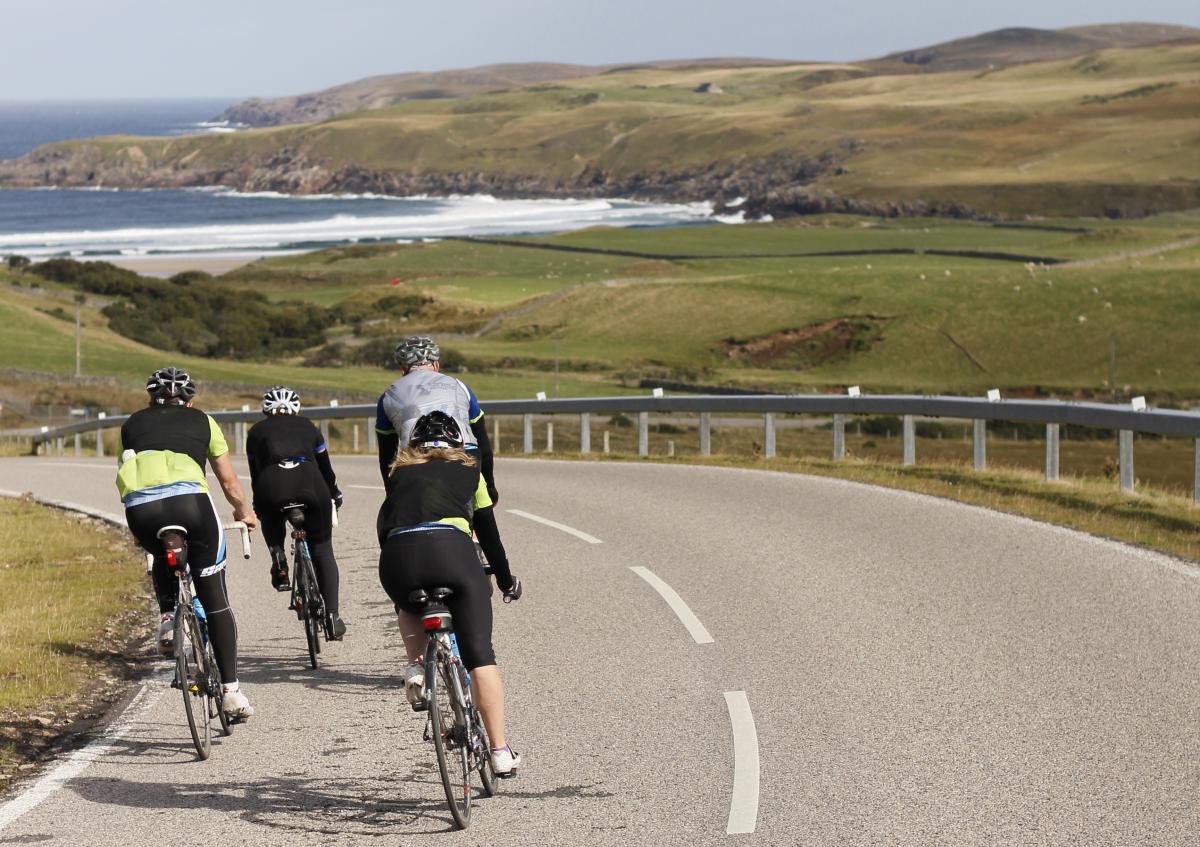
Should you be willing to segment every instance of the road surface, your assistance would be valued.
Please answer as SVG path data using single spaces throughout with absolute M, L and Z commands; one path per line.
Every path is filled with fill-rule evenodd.
M 389 603 L 377 583 L 374 517 L 381 496 L 376 463 L 364 457 L 334 457 L 347 504 L 334 542 L 343 568 L 345 643 L 328 645 L 319 671 L 307 668 L 301 627 L 268 584 L 266 552 L 259 540 L 252 561 L 230 558 L 231 591 L 241 636 L 240 678 L 258 713 L 215 745 L 210 762 L 196 762 L 177 694 L 157 675 L 82 761 L 67 762 L 57 782 L 25 783 L 0 806 L 0 844 L 175 845 L 213 843 L 252 845 L 438 843 L 503 845 L 912 844 L 1196 844 L 1200 758 L 1200 572 L 1178 561 L 1031 522 L 927 497 L 798 475 L 670 465 L 507 460 L 497 462 L 500 528 L 527 597 L 511 607 L 496 603 L 495 644 L 509 693 L 509 735 L 526 760 L 522 774 L 476 805 L 470 831 L 453 833 L 430 747 L 400 688 L 402 654 Z M 0 489 L 30 491 L 119 513 L 112 460 L 25 458 L 0 460 Z

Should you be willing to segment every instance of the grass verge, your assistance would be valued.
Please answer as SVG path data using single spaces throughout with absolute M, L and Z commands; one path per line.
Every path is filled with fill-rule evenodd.
M 148 624 L 143 570 L 133 549 L 121 533 L 94 520 L 45 507 L 30 500 L 0 499 L 0 669 L 0 786 L 34 766 L 34 761 L 61 737 L 101 717 L 107 705 L 120 695 L 125 680 L 132 674 L 128 651 L 146 636 Z
M 705 458 L 670 459 L 659 456 L 650 461 L 775 471 L 839 478 L 946 498 L 1085 532 L 1200 563 L 1200 510 L 1188 498 L 1151 490 L 1131 495 L 1120 493 L 1110 480 L 1083 477 L 1065 478 L 1057 482 L 1046 482 L 1036 471 L 1001 468 L 978 472 L 963 464 L 931 464 L 908 467 L 850 458 L 840 462 L 797 457 L 755 458 L 724 455 Z M 540 454 L 545 457 L 600 461 L 645 461 L 627 453 L 581 457 L 577 454 Z

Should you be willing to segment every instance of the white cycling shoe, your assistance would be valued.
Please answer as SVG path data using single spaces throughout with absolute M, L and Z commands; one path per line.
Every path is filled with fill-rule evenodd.
M 169 612 L 162 615 L 158 631 L 157 641 L 159 654 L 165 656 L 173 656 L 174 630 L 174 612 Z
M 222 708 L 229 721 L 240 721 L 250 718 L 254 713 L 254 709 L 245 695 L 237 689 L 232 690 L 226 685 L 223 694 Z
M 508 778 L 516 775 L 521 763 L 521 756 L 507 745 L 502 748 L 494 748 L 490 751 L 491 765 L 497 777 L 502 778 Z
M 406 668 L 404 674 L 404 686 L 407 699 L 414 708 L 424 703 L 425 671 L 422 662 L 412 662 Z

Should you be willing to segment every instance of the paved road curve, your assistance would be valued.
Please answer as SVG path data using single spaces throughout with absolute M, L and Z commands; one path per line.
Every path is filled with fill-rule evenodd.
M 216 745 L 210 762 L 195 762 L 177 694 L 157 679 L 107 752 L 0 832 L 0 844 L 191 844 L 197 841 L 263 845 L 412 843 L 509 844 L 1195 844 L 1200 835 L 1197 807 L 1200 710 L 1200 572 L 1175 561 L 1056 529 L 928 498 L 815 478 L 686 466 L 500 461 L 501 529 L 528 596 L 515 606 L 497 605 L 496 645 L 510 691 L 510 737 L 526 757 L 526 770 L 495 799 L 480 802 L 468 834 L 451 834 L 433 758 L 398 684 L 401 654 L 388 603 L 378 586 L 372 525 L 379 498 L 377 470 L 369 458 L 342 458 L 336 462 L 348 502 L 335 543 L 343 566 L 348 640 L 328 648 L 320 671 L 306 668 L 300 627 L 268 585 L 261 542 L 251 562 L 231 561 L 232 592 L 242 637 L 242 678 L 259 714 Z M 111 461 L 42 458 L 0 460 L 0 486 L 118 510 Z

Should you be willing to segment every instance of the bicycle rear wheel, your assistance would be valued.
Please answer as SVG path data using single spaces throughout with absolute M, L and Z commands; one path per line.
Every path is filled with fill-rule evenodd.
M 185 711 L 190 731 L 198 756 L 202 760 L 208 759 L 211 753 L 211 737 L 207 688 L 207 669 L 204 665 L 204 654 L 194 613 L 189 605 L 180 605 L 175 611 L 174 647 L 177 675 L 184 701 Z
M 459 828 L 464 829 L 469 825 L 471 806 L 470 767 L 468 763 L 468 742 L 465 723 L 460 721 L 456 714 L 449 662 L 442 656 L 432 663 L 426 662 L 427 690 L 432 736 L 443 786 L 452 817 Z M 429 672 L 436 664 L 436 672 Z
M 297 544 L 296 561 L 298 585 L 298 594 L 303 606 L 302 614 L 310 664 L 313 669 L 319 668 L 317 656 L 320 652 L 319 635 L 318 604 L 315 598 L 319 595 L 313 576 L 312 566 L 302 546 Z

